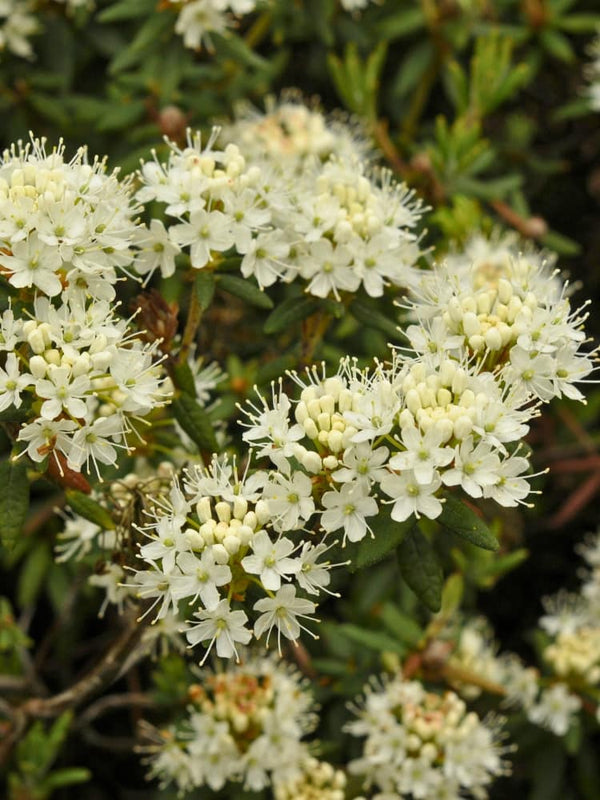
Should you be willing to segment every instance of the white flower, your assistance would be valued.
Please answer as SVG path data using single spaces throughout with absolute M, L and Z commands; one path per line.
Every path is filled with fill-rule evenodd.
M 529 720 L 550 730 L 558 736 L 564 736 L 568 731 L 574 715 L 580 710 L 582 704 L 580 699 L 575 695 L 570 693 L 568 687 L 563 683 L 557 683 L 547 689 L 543 690 L 537 703 L 526 712 Z
M 174 576 L 172 580 L 173 584 L 172 594 L 175 599 L 191 598 L 190 603 L 194 602 L 199 596 L 206 609 L 211 610 L 217 607 L 221 599 L 217 588 L 231 582 L 232 575 L 230 566 L 217 563 L 212 548 L 206 547 L 199 558 L 193 552 L 181 552 L 176 558 L 176 563 L 181 571 L 181 576 Z
M 62 284 L 56 273 L 62 263 L 62 259 L 58 253 L 40 241 L 34 232 L 27 240 L 15 242 L 12 246 L 12 255 L 0 254 L 0 265 L 10 272 L 8 279 L 9 283 L 16 288 L 31 287 L 36 287 L 49 296 L 57 296 L 62 290 Z
M 440 429 L 433 427 L 424 434 L 415 427 L 406 427 L 402 429 L 402 443 L 407 450 L 394 454 L 389 462 L 390 469 L 403 471 L 411 468 L 418 483 L 430 484 L 434 479 L 438 467 L 447 466 L 454 459 L 454 450 L 449 447 L 441 447 L 443 435 Z
M 466 493 L 475 498 L 481 497 L 485 489 L 500 482 L 500 460 L 497 454 L 493 452 L 490 445 L 484 442 L 480 442 L 474 446 L 473 437 L 469 437 L 457 446 L 455 452 L 454 467 L 445 471 L 442 476 L 443 483 L 449 486 L 460 485 Z
M 265 485 L 264 497 L 273 516 L 274 527 L 279 531 L 287 531 L 294 530 L 300 527 L 308 520 L 315 510 L 315 505 L 312 496 L 313 487 L 310 478 L 302 472 L 296 471 L 289 477 L 278 472 L 273 475 L 273 479 Z
M 248 573 L 258 575 L 265 589 L 272 591 L 278 590 L 281 585 L 281 578 L 298 573 L 302 566 L 298 559 L 288 558 L 296 549 L 293 542 L 282 536 L 273 543 L 267 532 L 263 530 L 254 535 L 250 543 L 253 554 L 242 559 L 241 564 Z
M 262 599 L 254 603 L 254 609 L 263 612 L 254 625 L 254 633 L 257 639 L 267 632 L 266 643 L 268 647 L 270 637 L 273 627 L 277 628 L 278 651 L 281 655 L 281 635 L 293 641 L 298 640 L 301 628 L 314 636 L 307 628 L 298 621 L 297 617 L 309 619 L 316 609 L 315 603 L 306 599 L 296 597 L 296 589 L 293 585 L 285 584 L 276 592 L 275 596 Z
M 440 476 L 434 473 L 432 481 L 428 484 L 420 483 L 412 470 L 406 470 L 399 475 L 391 472 L 381 480 L 381 489 L 392 499 L 393 503 L 391 514 L 392 519 L 401 522 L 407 520 L 413 513 L 417 518 L 421 515 L 431 519 L 437 518 L 442 513 L 442 502 L 435 496 L 435 492 L 441 487 Z
M 211 252 L 223 252 L 229 249 L 234 243 L 229 217 L 219 210 L 209 211 L 201 208 L 191 212 L 189 222 L 171 226 L 170 232 L 175 242 L 179 245 L 190 245 L 191 267 L 198 269 L 206 265 L 211 258 Z
M 193 614 L 201 621 L 194 624 L 188 624 L 185 628 L 186 637 L 191 645 L 194 646 L 201 642 L 210 641 L 201 663 L 205 661 L 215 643 L 217 655 L 223 658 L 230 658 L 234 655 L 239 662 L 239 656 L 235 644 L 247 645 L 252 637 L 252 632 L 245 628 L 248 618 L 244 611 L 231 609 L 227 600 L 223 599 L 211 610 L 200 610 Z
M 0 411 L 3 411 L 13 404 L 16 409 L 20 407 L 22 403 L 21 394 L 22 390 L 34 383 L 33 376 L 27 373 L 21 373 L 19 369 L 19 362 L 15 353 L 9 352 L 6 357 L 5 368 L 0 367 Z
M 321 525 L 325 531 L 330 532 L 343 528 L 344 532 L 343 543 L 347 539 L 352 542 L 361 541 L 370 529 L 365 517 L 377 515 L 378 507 L 376 500 L 368 495 L 368 488 L 361 484 L 344 484 L 340 491 L 333 490 L 325 493 L 321 501 L 324 510 L 321 517 Z

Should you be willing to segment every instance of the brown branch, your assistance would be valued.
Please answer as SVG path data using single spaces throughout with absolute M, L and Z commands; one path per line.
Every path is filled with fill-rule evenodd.
M 146 627 L 147 622 L 139 622 L 133 615 L 121 634 L 109 649 L 99 663 L 88 673 L 71 687 L 60 693 L 48 698 L 30 698 L 19 708 L 26 716 L 37 717 L 52 717 L 60 715 L 63 711 L 77 706 L 119 677 L 126 656 L 131 653 L 139 642 Z M 139 609 L 135 609 L 133 613 L 137 616 Z

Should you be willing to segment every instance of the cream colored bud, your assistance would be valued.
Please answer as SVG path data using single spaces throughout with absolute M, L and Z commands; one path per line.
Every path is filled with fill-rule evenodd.
M 453 378 L 451 387 L 452 391 L 455 395 L 461 395 L 465 388 L 467 384 L 468 378 L 466 371 L 462 368 L 458 367 Z
M 306 451 L 303 458 L 301 462 L 304 468 L 309 472 L 313 474 L 316 474 L 321 471 L 322 467 L 322 462 L 319 454 L 313 451 Z
M 229 532 L 229 527 L 227 523 L 219 521 L 216 525 L 213 532 L 216 542 L 222 542 Z
M 307 403 L 307 409 L 310 417 L 315 421 L 317 420 L 321 412 L 320 399 L 316 398 Z
M 417 411 L 423 407 L 421 396 L 417 389 L 411 389 L 406 393 L 405 400 L 406 407 L 412 414 L 416 414 Z
M 247 512 L 248 508 L 248 504 L 247 500 L 243 497 L 239 496 L 235 496 L 233 503 L 233 514 L 236 520 L 243 520 Z
M 103 372 L 107 371 L 113 359 L 113 353 L 107 350 L 105 350 L 91 355 L 91 361 L 94 369 Z
M 329 433 L 328 440 L 328 446 L 332 453 L 339 453 L 344 447 L 344 432 L 338 430 L 334 430 Z M 329 456 L 337 463 L 337 458 L 334 456 Z M 327 469 L 331 469 L 334 467 L 328 467 L 325 463 L 325 459 L 323 463 L 324 463 Z
M 477 297 L 477 310 L 478 314 L 488 315 L 490 312 L 494 302 L 495 298 L 495 292 L 481 292 Z
M 211 520 L 201 525 L 199 532 L 203 539 L 206 545 L 211 545 L 215 543 L 214 531 L 216 526 L 213 520 Z
M 479 335 L 474 335 L 469 337 L 468 342 L 469 346 L 473 351 L 478 352 L 485 348 L 485 341 L 483 336 Z
M 448 405 L 452 402 L 452 394 L 448 389 L 444 388 L 440 388 L 437 392 L 437 405 L 444 407 Z
M 258 500 L 255 506 L 255 510 L 256 516 L 258 522 L 261 526 L 271 520 L 271 514 L 268 503 L 263 500 Z
M 230 533 L 223 540 L 223 545 L 229 554 L 233 555 L 239 551 L 241 543 L 239 537 Z
M 453 323 L 460 324 L 462 320 L 463 314 L 463 309 L 460 302 L 457 297 L 451 297 L 447 305 L 447 310 Z
M 247 525 L 243 524 L 237 529 L 236 534 L 242 546 L 248 546 L 250 542 L 254 535 L 254 530 Z
M 28 335 L 27 340 L 30 346 L 34 353 L 39 354 L 44 352 L 49 342 L 46 342 L 44 337 L 43 332 L 36 328 Z
M 412 413 L 409 409 L 404 409 L 399 416 L 399 424 L 402 429 L 411 427 L 415 427 L 415 420 Z
M 323 412 L 318 415 L 317 422 L 322 431 L 329 431 L 331 427 L 331 416 L 327 413 Z
M 323 414 L 327 415 L 329 417 L 335 413 L 336 407 L 336 402 L 334 398 L 331 394 L 325 394 L 320 398 L 319 403 L 321 408 L 322 414 L 319 415 L 319 420 Z
M 319 434 L 319 431 L 314 421 L 310 417 L 305 420 L 303 425 L 304 430 L 308 438 L 312 440 L 317 438 Z
M 447 418 L 441 418 L 443 419 L 436 420 L 434 424 L 435 430 L 438 431 L 441 437 L 441 444 L 447 443 L 452 437 L 454 432 L 454 428 L 453 424 L 451 420 Z
M 457 367 L 456 362 L 447 359 L 442 362 L 439 374 L 442 385 L 447 386 L 451 386 L 456 373 Z
M 258 526 L 258 522 L 256 514 L 252 509 L 245 514 L 242 521 L 244 525 L 249 527 L 253 532 Z
M 472 431 L 473 423 L 470 417 L 466 415 L 461 415 L 454 423 L 454 434 L 457 440 L 461 441 L 468 437 Z
M 479 320 L 475 313 L 471 312 L 468 312 L 464 314 L 462 322 L 463 324 L 463 329 L 465 333 L 469 338 L 480 333 L 481 327 Z
M 294 413 L 296 421 L 300 424 L 303 425 L 306 420 L 309 416 L 308 411 L 306 404 L 302 400 L 296 405 Z
M 229 554 L 223 544 L 218 543 L 212 546 L 212 553 L 216 561 L 219 565 L 223 565 L 228 563 L 229 559 Z
M 502 337 L 499 330 L 495 327 L 491 327 L 485 334 L 484 338 L 486 347 L 492 351 L 497 351 L 503 348 Z
M 509 303 L 513 295 L 513 289 L 512 285 L 509 281 L 502 277 L 498 282 L 498 296 L 501 303 L 505 305 Z
M 321 430 L 323 431 L 320 431 L 317 437 L 317 441 L 321 444 L 325 446 L 328 446 L 328 435 L 329 437 L 328 431 Z
M 87 374 L 90 371 L 91 365 L 89 356 L 87 352 L 83 352 L 74 360 L 72 367 L 72 375 L 76 377 Z
M 470 296 L 462 299 L 462 307 L 463 313 L 471 312 L 475 313 L 477 309 L 477 304 L 475 296 Z
M 337 402 L 342 391 L 349 391 L 344 386 L 344 384 L 341 378 L 337 376 L 332 376 L 334 377 L 327 378 L 324 383 L 324 391 L 326 395 L 330 395 Z
M 229 523 L 231 519 L 231 508 L 230 504 L 224 501 L 221 501 L 215 504 L 215 511 L 220 522 Z
M 195 552 L 200 552 L 204 549 L 207 544 L 211 544 L 213 542 L 206 542 L 202 534 L 198 531 L 191 529 L 187 529 L 185 533 L 185 539 L 191 550 Z
M 30 358 L 29 363 L 29 371 L 36 379 L 45 378 L 46 374 L 47 374 L 48 364 L 44 357 L 40 355 L 35 355 Z
M 338 406 L 341 412 L 347 411 L 352 409 L 354 394 L 349 390 L 344 388 L 340 392 L 338 400 Z
M 334 470 L 338 465 L 338 460 L 335 455 L 331 455 L 323 458 L 323 467 L 328 470 Z

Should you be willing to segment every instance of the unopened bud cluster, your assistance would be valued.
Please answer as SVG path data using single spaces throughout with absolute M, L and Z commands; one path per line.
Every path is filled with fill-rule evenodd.
M 313 762 L 309 755 L 308 745 L 302 740 L 316 725 L 312 699 L 299 675 L 281 661 L 264 657 L 250 659 L 239 665 L 231 665 L 223 672 L 202 672 L 202 684 L 189 687 L 190 706 L 179 725 L 164 732 L 162 748 L 152 757 L 150 777 L 158 777 L 163 786 L 173 782 L 183 792 L 206 785 L 215 792 L 232 783 L 243 784 L 244 790 L 257 791 L 272 786 L 276 797 L 286 797 L 285 788 L 302 779 L 304 766 Z
M 562 396 L 583 401 L 583 394 L 572 384 L 585 378 L 593 369 L 592 354 L 580 350 L 586 340 L 583 324 L 587 316 L 582 309 L 572 310 L 568 294 L 568 285 L 562 283 L 557 272 L 533 252 L 520 253 L 509 243 L 489 243 L 487 252 L 481 253 L 481 246 L 468 248 L 462 258 L 455 255 L 433 267 L 432 272 L 424 273 L 414 282 L 411 311 L 420 324 L 408 327 L 407 334 L 416 352 L 446 352 L 457 357 L 467 354 L 489 369 L 500 373 L 502 383 L 546 401 Z
M 365 696 L 353 710 L 358 718 L 345 726 L 353 736 L 365 737 L 362 755 L 349 764 L 350 772 L 363 777 L 365 787 L 375 786 L 387 797 L 418 797 L 424 800 L 455 800 L 467 796 L 487 798 L 487 789 L 495 777 L 507 773 L 507 768 L 502 756 L 504 749 L 501 745 L 498 720 L 492 725 L 480 720 L 476 713 L 468 711 L 465 704 L 454 692 L 448 691 L 441 695 L 427 692 L 420 683 L 393 678 L 380 684 L 373 682 L 365 687 Z

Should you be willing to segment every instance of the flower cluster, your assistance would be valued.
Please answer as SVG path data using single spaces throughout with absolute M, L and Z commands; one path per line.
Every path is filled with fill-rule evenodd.
M 222 672 L 202 671 L 200 684 L 189 688 L 190 703 L 186 716 L 179 725 L 162 732 L 162 743 L 151 759 L 150 777 L 158 777 L 163 787 L 173 781 L 181 792 L 204 786 L 218 792 L 227 783 L 242 783 L 246 790 L 259 791 L 268 786 L 273 787 L 277 797 L 287 798 L 289 786 L 301 781 L 307 769 L 315 761 L 310 758 L 308 745 L 302 740 L 316 725 L 312 698 L 299 675 L 283 662 L 265 657 L 249 658 L 239 665 L 230 665 Z M 332 776 L 323 774 L 323 783 L 331 782 Z M 339 795 L 331 795 L 331 800 L 338 800 Z
M 579 549 L 590 569 L 578 593 L 574 594 L 562 592 L 545 600 L 546 613 L 540 620 L 540 627 L 554 640 L 545 647 L 544 658 L 558 677 L 574 686 L 599 687 L 600 681 L 600 536 L 597 534 Z
M 423 800 L 456 800 L 467 795 L 482 798 L 487 797 L 487 789 L 495 777 L 506 774 L 507 768 L 502 756 L 505 749 L 500 743 L 499 723 L 482 722 L 474 712 L 469 712 L 464 703 L 454 692 L 448 691 L 441 695 L 427 692 L 421 684 L 396 677 L 380 683 L 373 682 L 365 687 L 364 701 L 354 709 L 358 719 L 346 725 L 346 730 L 354 736 L 365 738 L 362 755 L 349 763 L 349 771 L 363 777 L 366 789 L 374 786 L 383 793 L 374 797 L 417 797 Z
M 281 491 L 279 514 L 294 513 L 303 524 L 314 511 L 321 512 L 321 527 L 328 532 L 343 529 L 344 539 L 360 541 L 370 529 L 368 518 L 378 514 L 377 489 L 381 489 L 393 504 L 391 517 L 401 523 L 412 515 L 436 518 L 443 509 L 439 496 L 442 486 L 460 486 L 471 498 L 490 497 L 505 506 L 517 505 L 530 491 L 524 475 L 529 466 L 526 457 L 510 453 L 505 445 L 518 442 L 526 432 L 531 410 L 520 409 L 489 372 L 482 372 L 478 367 L 433 353 L 414 359 L 395 357 L 390 367 L 379 364 L 372 370 L 360 370 L 353 361 L 343 360 L 337 374 L 329 377 L 315 369 L 307 372 L 307 382 L 294 375 L 301 388 L 300 399 L 294 402 L 282 391 L 273 397 L 272 408 L 265 400 L 248 408 L 244 438 L 260 455 L 270 458 L 280 473 L 278 480 L 304 502 L 289 503 Z M 312 494 L 316 504 L 308 502 Z
M 167 400 L 160 366 L 156 363 L 154 347 L 133 336 L 128 322 L 116 316 L 112 303 L 117 269 L 130 267 L 135 257 L 134 243 L 141 229 L 133 218 L 137 208 L 130 203 L 130 184 L 118 181 L 116 172 L 108 176 L 104 162 L 89 163 L 82 147 L 70 162 L 65 162 L 62 144 L 47 155 L 44 141 L 32 140 L 29 145 L 14 147 L 4 153 L 0 167 L 0 278 L 8 283 L 8 290 L 19 298 L 0 317 L 0 353 L 5 353 L 0 366 L 0 411 L 16 410 L 25 423 L 17 434 L 31 459 L 39 463 L 52 453 L 62 472 L 65 462 L 70 470 L 80 471 L 84 465 L 113 464 L 116 460 L 116 447 L 126 447 L 125 438 L 134 417 L 142 417 Z
M 142 599 L 153 599 L 152 608 L 158 606 L 157 619 L 171 612 L 177 613 L 180 601 L 187 603 L 186 618 L 193 612 L 194 622 L 182 623 L 190 645 L 204 643 L 207 647 L 202 663 L 214 645 L 218 656 L 239 658 L 238 647 L 266 634 L 266 647 L 275 628 L 280 653 L 282 637 L 295 641 L 305 626 L 300 620 L 311 619 L 317 605 L 297 592 L 318 596 L 329 584 L 330 562 L 319 560 L 329 547 L 308 541 L 298 542 L 282 534 L 298 527 L 297 523 L 281 517 L 266 498 L 272 493 L 268 473 L 260 471 L 240 478 L 234 464 L 214 460 L 209 469 L 193 466 L 185 472 L 183 489 L 175 481 L 165 504 L 147 513 L 155 519 L 142 527 L 148 539 L 139 549 L 143 566 L 128 583 Z M 247 627 L 248 617 L 242 605 L 243 601 L 253 602 L 252 608 L 258 615 L 252 630 Z
M 580 350 L 586 339 L 582 327 L 586 317 L 583 308 L 572 310 L 569 298 L 569 285 L 561 281 L 549 263 L 530 250 L 521 254 L 511 241 L 500 241 L 485 248 L 482 238 L 471 242 L 463 256 L 452 256 L 416 278 L 409 307 L 418 324 L 407 327 L 407 335 L 416 352 L 447 352 L 458 358 L 466 354 L 490 370 L 500 372 L 504 383 L 546 402 L 560 395 L 583 401 L 583 394 L 572 384 L 585 378 L 593 369 L 592 354 Z
M 575 715 L 581 708 L 581 701 L 564 680 L 548 682 L 535 667 L 526 666 L 515 653 L 499 653 L 489 626 L 480 618 L 467 623 L 461 631 L 449 662 L 454 687 L 465 697 L 476 697 L 482 686 L 504 695 L 506 706 L 521 708 L 529 721 L 546 729 L 558 736 L 564 736 L 568 731 Z
M 324 164 L 333 154 L 342 159 L 367 159 L 369 149 L 367 140 L 358 120 L 351 120 L 338 116 L 326 116 L 315 103 L 308 105 L 296 91 L 288 90 L 283 93 L 279 102 L 271 96 L 265 99 L 266 109 L 264 113 L 249 104 L 239 105 L 234 123 L 222 127 L 221 138 L 228 142 L 237 142 L 245 157 L 252 161 L 268 163 L 272 169 L 295 171 L 297 178 L 316 159 Z
M 161 242 L 170 259 L 159 264 L 163 277 L 171 274 L 174 268 L 173 255 L 188 247 L 193 269 L 214 268 L 224 256 L 241 256 L 240 271 L 245 278 L 253 276 L 261 288 L 302 278 L 308 293 L 323 298 L 357 291 L 361 285 L 370 296 L 382 296 L 385 285 L 405 285 L 420 252 L 414 229 L 424 209 L 405 186 L 394 183 L 389 172 L 373 173 L 367 163 L 354 154 L 320 160 L 337 141 L 352 138 L 349 127 L 342 135 L 342 122 L 325 129 L 322 117 L 298 104 L 284 105 L 265 120 L 239 127 L 240 144 L 255 127 L 259 131 L 247 153 L 238 143 L 229 142 L 222 150 L 215 148 L 219 132 L 216 128 L 204 147 L 197 135 L 182 151 L 173 144 L 167 164 L 154 160 L 143 165 L 140 177 L 143 185 L 136 195 L 140 203 L 155 199 L 164 204 L 169 223 L 168 230 Z M 315 126 L 314 119 L 323 127 L 317 153 L 308 155 L 299 143 L 303 138 L 298 131 L 285 133 L 296 156 L 281 159 L 282 136 L 272 135 L 288 119 L 299 119 L 298 128 Z M 267 155 L 257 151 L 262 129 Z M 231 127 L 229 135 L 238 137 L 237 126 Z

